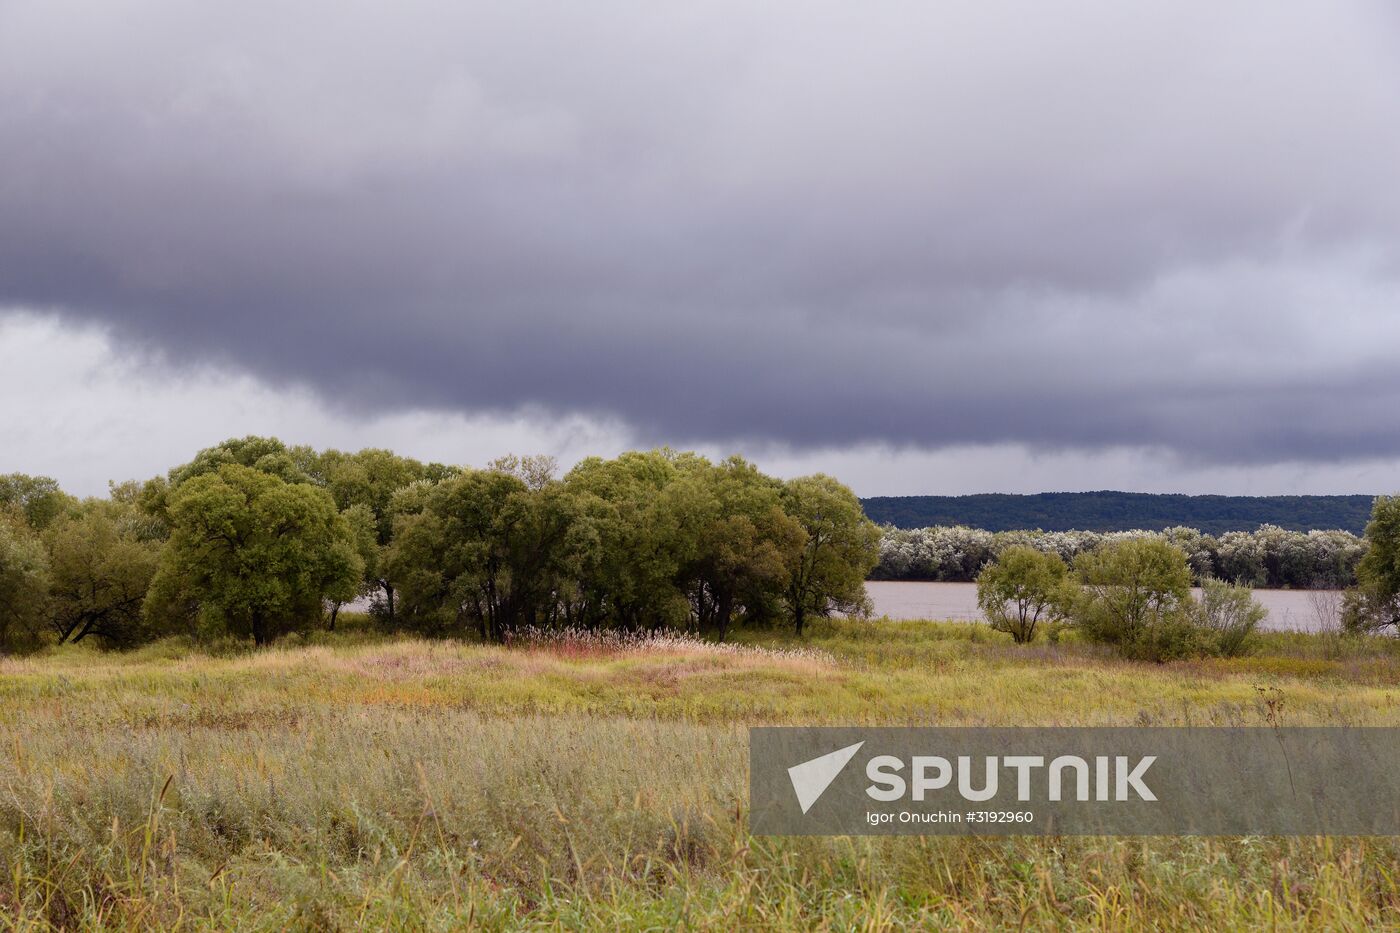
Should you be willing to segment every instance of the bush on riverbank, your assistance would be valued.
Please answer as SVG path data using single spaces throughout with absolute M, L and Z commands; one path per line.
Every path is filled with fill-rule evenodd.
M 1033 642 L 1039 622 L 1070 624 L 1090 641 L 1110 645 L 1123 657 L 1157 662 L 1203 656 L 1235 657 L 1246 653 L 1266 610 L 1253 599 L 1249 589 L 1206 577 L 1199 602 L 1191 597 L 1191 574 L 1184 551 L 1160 539 L 1118 540 L 1076 556 L 1071 575 L 1060 556 L 1021 546 L 1009 548 L 982 570 L 977 582 L 979 606 L 993 629 L 1009 633 L 1018 645 Z

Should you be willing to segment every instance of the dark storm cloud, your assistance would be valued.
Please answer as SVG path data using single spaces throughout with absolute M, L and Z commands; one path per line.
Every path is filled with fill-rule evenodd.
M 1400 452 L 1399 276 L 1400 25 L 1383 3 L 1216 4 L 621 4 L 70 3 L 0 3 L 0 301 L 111 324 L 119 336 L 179 358 L 233 363 L 274 381 L 306 382 L 349 407 L 510 411 L 525 407 L 622 416 L 647 441 L 769 439 L 800 446 L 880 441 L 915 446 L 1011 441 L 1052 449 L 1155 444 L 1204 461 L 1342 458 Z

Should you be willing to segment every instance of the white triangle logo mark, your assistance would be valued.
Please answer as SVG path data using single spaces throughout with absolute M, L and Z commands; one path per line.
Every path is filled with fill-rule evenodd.
M 804 816 L 827 789 L 863 745 L 863 741 L 790 767 L 788 773 Z

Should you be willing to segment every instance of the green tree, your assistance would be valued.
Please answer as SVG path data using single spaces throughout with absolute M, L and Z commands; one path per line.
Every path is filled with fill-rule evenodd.
M 153 637 L 143 613 L 143 605 L 158 562 L 160 543 L 150 537 L 145 517 L 127 503 L 89 499 L 79 513 L 59 519 L 45 533 L 50 570 L 49 624 L 58 642 L 79 642 L 91 636 L 109 646 L 132 646 Z
M 152 589 L 161 600 L 188 598 L 198 605 L 203 619 L 232 634 L 252 637 L 256 645 L 265 645 L 277 636 L 320 617 L 324 601 L 342 595 L 357 584 L 363 569 L 349 526 L 327 491 L 308 482 L 290 482 L 272 472 L 225 461 L 210 471 L 183 480 L 169 493 L 168 510 L 171 530 Z
M 1400 496 L 1379 496 L 1373 502 L 1371 518 L 1365 529 L 1367 548 L 1356 568 L 1357 588 L 1347 594 L 1343 612 L 1345 626 L 1352 631 L 1380 631 L 1386 629 L 1400 631 Z
M 690 602 L 693 624 L 700 631 L 724 640 L 736 615 L 750 621 L 766 619 L 776 615 L 805 538 L 802 527 L 782 510 L 782 483 L 764 474 L 737 455 L 716 466 L 703 458 L 685 461 L 676 480 L 665 489 L 665 508 L 677 515 L 681 555 L 675 582 Z
M 588 458 L 576 465 L 562 482 L 578 525 L 574 537 L 589 544 L 574 550 L 570 556 L 574 585 L 573 603 L 565 613 L 571 623 L 591 628 L 610 624 L 631 630 L 683 628 L 690 616 L 690 604 L 677 584 L 681 566 L 691 552 L 694 529 L 686 526 L 683 515 L 665 493 L 697 455 L 664 450 L 627 452 L 614 459 Z
M 1184 552 L 1160 539 L 1129 539 L 1109 543 L 1093 551 L 1081 553 L 1073 565 L 1083 589 L 1073 614 L 1076 622 L 1091 640 L 1112 644 L 1125 656 L 1160 661 L 1201 652 L 1200 633 L 1192 618 L 1191 575 Z
M 868 613 L 869 604 L 863 582 L 879 560 L 880 528 L 866 518 L 859 501 L 851 490 L 832 477 L 818 474 L 788 481 L 783 487 L 781 500 L 784 512 L 801 527 L 805 535 L 790 564 L 786 600 L 796 632 L 801 636 L 808 618 L 838 611 L 855 614 Z
M 994 629 L 1009 633 L 1018 645 L 1032 642 L 1040 621 L 1061 618 L 1067 613 L 1075 595 L 1067 567 L 1058 554 L 1042 552 L 1028 546 L 1014 546 L 1003 550 L 995 562 L 986 566 L 976 580 L 979 607 Z
M 32 528 L 19 517 L 20 513 L 0 510 L 0 653 L 17 653 L 34 649 L 41 643 L 41 628 L 46 608 L 48 589 L 48 562 L 42 542 Z
M 362 545 L 360 549 L 364 564 L 364 590 L 366 594 L 377 590 L 383 594 L 383 612 L 392 626 L 396 610 L 396 592 L 393 584 L 383 572 L 385 551 L 394 538 L 394 497 L 409 485 L 422 482 L 438 482 L 456 474 L 457 470 L 438 464 L 424 464 L 414 459 L 400 456 L 388 450 L 371 448 L 348 454 L 332 450 L 322 454 L 314 470 L 331 493 L 339 509 L 348 513 L 352 509 L 362 509 L 364 514 L 349 519 L 360 532 L 367 526 L 372 536 L 372 552 Z
M 565 551 L 572 526 L 568 500 L 556 483 L 532 490 L 520 477 L 498 470 L 469 470 L 435 485 L 411 488 L 399 497 L 395 535 L 385 555 L 385 573 L 402 594 L 401 622 L 421 630 L 450 635 L 474 626 L 484 639 L 499 641 L 520 627 L 545 624 L 556 607 L 560 555 Z
M 49 477 L 12 473 L 0 476 L 0 511 L 17 510 L 31 528 L 41 532 L 63 514 L 77 505 L 77 500 L 61 490 L 57 481 Z
M 382 578 L 383 550 L 378 543 L 375 529 L 376 523 L 372 513 L 366 506 L 356 505 L 340 512 L 349 529 L 352 546 L 362 562 L 361 579 L 328 590 L 327 597 L 329 604 L 328 629 L 335 630 L 340 610 L 344 605 L 370 593 L 379 585 Z
M 243 438 L 234 438 L 198 452 L 190 462 L 171 469 L 166 476 L 146 481 L 138 497 L 143 509 L 166 524 L 170 525 L 169 508 L 171 495 L 184 483 L 199 476 L 217 472 L 221 466 L 233 464 L 253 469 L 279 478 L 288 483 L 318 483 L 318 479 L 307 469 L 314 469 L 317 464 L 316 456 L 306 447 L 289 448 L 276 438 L 249 435 Z

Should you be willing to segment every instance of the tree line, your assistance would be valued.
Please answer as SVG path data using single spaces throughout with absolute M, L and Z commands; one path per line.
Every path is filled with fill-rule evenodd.
M 1215 536 L 1187 527 L 1173 527 L 1160 532 L 1139 530 L 1103 533 L 1090 531 L 1012 531 L 994 532 L 960 526 L 901 529 L 886 526 L 882 532 L 879 561 L 872 575 L 874 579 L 972 582 L 982 570 L 1008 548 L 1023 547 L 1056 555 L 1069 564 L 1078 556 L 1128 539 L 1163 541 L 1183 551 L 1191 574 L 1197 582 L 1213 578 L 1248 587 L 1342 589 L 1357 584 L 1357 569 L 1367 549 L 1367 540 L 1345 531 L 1290 531 L 1266 524 L 1251 532 L 1235 531 Z
M 1369 517 L 1372 495 L 1296 496 L 1232 496 L 1134 493 L 1115 491 L 1029 494 L 980 494 L 957 496 L 872 497 L 861 500 L 868 516 L 875 522 L 908 529 L 935 526 L 966 526 L 998 531 L 1038 528 L 1050 531 L 1084 530 L 1106 532 L 1139 529 L 1159 531 L 1186 525 L 1217 536 L 1233 531 L 1244 531 L 1271 524 L 1293 531 L 1339 529 L 1361 534 Z
M 260 646 L 290 632 L 334 627 L 344 604 L 367 599 L 372 618 L 386 630 L 502 641 L 525 628 L 679 629 L 722 640 L 735 625 L 789 625 L 800 635 L 812 617 L 868 611 L 863 582 L 878 560 L 880 533 L 847 487 L 825 474 L 780 481 L 737 456 L 715 463 L 697 454 L 666 449 L 584 460 L 560 478 L 552 458 L 509 456 L 480 469 L 425 463 L 378 448 L 351 453 L 286 445 L 274 438 L 250 437 L 225 441 L 149 482 L 113 484 L 108 498 L 75 499 L 48 478 L 16 474 L 0 477 L 0 651 L 15 652 L 55 643 L 91 640 L 112 647 L 129 647 L 172 634 L 250 639 Z

